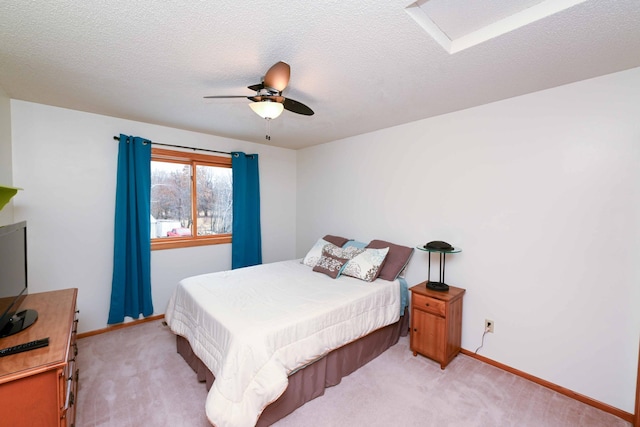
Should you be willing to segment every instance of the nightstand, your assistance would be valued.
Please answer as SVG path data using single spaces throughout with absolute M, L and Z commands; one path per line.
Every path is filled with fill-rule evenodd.
M 450 286 L 448 291 L 435 291 L 427 288 L 425 281 L 411 288 L 411 315 L 410 347 L 415 357 L 418 353 L 440 363 L 442 370 L 459 353 L 461 346 L 461 333 L 462 305 L 465 289 Z

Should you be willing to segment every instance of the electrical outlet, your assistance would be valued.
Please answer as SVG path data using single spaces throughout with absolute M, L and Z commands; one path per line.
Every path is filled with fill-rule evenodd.
M 485 330 L 490 333 L 493 333 L 494 331 L 494 323 L 492 320 L 486 319 L 485 320 Z

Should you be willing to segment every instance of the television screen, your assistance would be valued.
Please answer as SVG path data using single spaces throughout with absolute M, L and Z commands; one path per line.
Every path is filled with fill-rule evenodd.
M 32 315 L 38 316 L 31 310 L 20 310 L 20 306 L 27 293 L 27 230 L 26 221 L 0 227 L 0 337 L 15 333 L 29 326 L 36 320 Z

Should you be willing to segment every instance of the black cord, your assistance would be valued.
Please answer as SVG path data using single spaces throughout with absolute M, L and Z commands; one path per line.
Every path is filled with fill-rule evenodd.
M 481 345 L 475 350 L 474 354 L 478 354 L 477 353 L 482 347 L 484 342 L 484 338 L 485 336 L 488 332 L 488 328 L 485 328 L 485 330 L 482 336 Z

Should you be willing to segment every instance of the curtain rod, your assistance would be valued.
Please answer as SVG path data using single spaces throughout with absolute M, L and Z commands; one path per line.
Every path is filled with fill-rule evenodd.
M 198 148 L 185 146 L 176 145 L 156 142 L 152 141 L 149 142 L 153 145 L 167 146 L 170 147 L 188 149 L 196 151 L 200 151 L 211 152 L 221 154 L 232 155 L 232 153 L 228 152 L 214 150 Z M 117 136 L 113 136 L 113 139 L 118 141 L 121 139 Z

